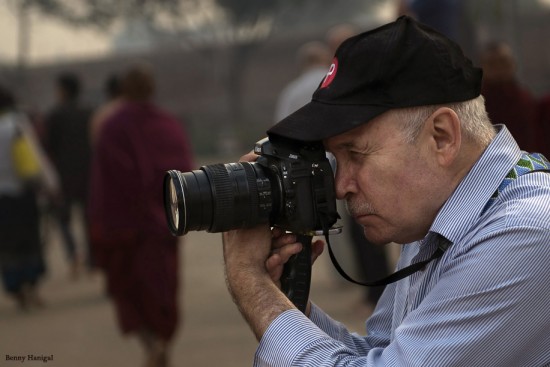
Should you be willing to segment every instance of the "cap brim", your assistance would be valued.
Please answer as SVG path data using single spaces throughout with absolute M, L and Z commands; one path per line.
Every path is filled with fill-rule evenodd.
M 312 101 L 280 121 L 267 131 L 268 136 L 275 135 L 291 139 L 302 141 L 319 141 L 346 132 L 367 122 L 390 109 L 390 107 L 386 106 L 354 105 L 340 105 L 323 103 L 313 100 Z

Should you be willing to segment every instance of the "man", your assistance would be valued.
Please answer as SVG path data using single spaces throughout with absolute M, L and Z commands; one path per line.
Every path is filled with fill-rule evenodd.
M 56 203 L 56 213 L 64 243 L 71 271 L 71 276 L 78 277 L 83 263 L 83 258 L 87 257 L 86 265 L 91 269 L 93 264 L 88 249 L 88 226 L 86 217 L 89 185 L 90 156 L 89 133 L 89 124 L 92 110 L 80 104 L 81 84 L 79 77 L 71 72 L 63 72 L 56 79 L 56 93 L 57 103 L 47 116 L 45 122 L 44 143 L 53 163 L 59 174 L 61 183 L 61 194 Z M 78 248 L 76 235 L 72 230 L 71 221 L 74 207 L 79 208 L 84 215 L 84 222 L 83 255 Z
M 40 282 L 46 272 L 42 242 L 40 236 L 40 215 L 37 197 L 37 193 L 41 187 L 40 170 L 44 168 L 36 156 L 28 153 L 42 152 L 35 139 L 33 128 L 22 113 L 18 112 L 15 99 L 11 91 L 0 84 L 0 280 L 6 293 L 15 300 L 20 310 L 27 311 L 36 306 L 41 307 L 43 303 L 39 294 Z
M 335 181 L 337 197 L 346 200 L 351 214 L 363 227 L 365 236 L 374 244 L 403 243 L 398 269 L 430 259 L 422 269 L 387 286 L 366 326 L 367 336 L 352 334 L 310 302 L 304 315 L 279 291 L 278 283 L 283 264 L 302 248 L 294 236 L 262 226 L 248 230 L 236 230 L 224 234 L 224 252 L 228 287 L 237 305 L 260 342 L 255 358 L 255 366 L 543 366 L 550 365 L 550 313 L 546 296 L 550 291 L 550 174 L 531 170 L 549 166 L 544 157 L 524 155 L 505 126 L 493 126 L 487 116 L 480 93 L 481 71 L 465 58 L 457 45 L 440 34 L 408 17 L 401 17 L 397 21 L 349 39 L 337 50 L 331 71 L 315 93 L 311 102 L 270 129 L 267 133 L 304 141 L 320 139 L 335 156 L 338 164 Z M 322 252 L 323 242 L 313 243 L 314 258 Z
M 477 5 L 467 1 L 453 0 L 399 0 L 397 3 L 397 15 L 409 15 L 418 21 L 435 29 L 460 45 L 465 55 L 471 57 L 477 53 L 476 47 L 478 39 L 476 32 L 477 27 L 470 14 Z
M 123 100 L 121 82 L 119 75 L 113 74 L 108 77 L 105 83 L 105 89 L 106 101 L 96 109 L 92 116 L 90 123 L 90 145 L 92 149 L 94 148 L 101 132 L 102 128 L 105 123 L 123 104 L 124 98 Z
M 437 30 L 453 40 L 457 41 L 459 37 L 461 13 L 464 6 L 460 1 L 454 0 L 400 0 L 398 3 L 398 15 L 409 15 L 421 22 Z
M 310 101 L 312 92 L 317 88 L 320 82 L 326 74 L 326 70 L 331 60 L 331 55 L 327 46 L 318 41 L 312 41 L 304 44 L 297 50 L 297 62 L 301 71 L 299 76 L 288 84 L 280 93 L 275 110 L 275 121 L 279 121 Z

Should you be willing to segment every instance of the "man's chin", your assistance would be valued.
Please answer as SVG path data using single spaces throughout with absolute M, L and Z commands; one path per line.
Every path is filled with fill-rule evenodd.
M 372 244 L 377 246 L 381 246 L 391 242 L 386 239 L 381 237 L 381 236 L 370 229 L 364 226 L 363 227 L 363 233 L 368 242 Z

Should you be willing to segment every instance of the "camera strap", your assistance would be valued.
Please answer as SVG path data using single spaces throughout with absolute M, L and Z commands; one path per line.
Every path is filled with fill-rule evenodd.
M 338 272 L 342 277 L 352 283 L 364 286 L 383 286 L 395 282 L 408 276 L 424 268 L 428 263 L 441 257 L 452 243 L 439 234 L 438 236 L 438 246 L 431 256 L 426 260 L 412 264 L 395 272 L 384 278 L 375 281 L 365 282 L 356 281 L 345 272 L 339 264 L 335 256 L 331 247 L 328 233 L 328 229 L 324 229 L 324 235 L 329 251 L 331 261 Z M 536 153 L 523 153 L 519 161 L 509 172 L 487 203 L 482 213 L 492 205 L 498 196 L 509 184 L 520 176 L 528 173 L 543 172 L 550 173 L 550 163 L 542 154 Z
M 364 286 L 374 287 L 375 286 L 384 286 L 409 276 L 425 267 L 430 262 L 441 257 L 444 253 L 451 243 L 443 237 L 439 236 L 438 246 L 431 256 L 426 260 L 412 264 L 393 273 L 388 276 L 378 280 L 367 282 L 361 282 L 353 279 L 345 272 L 339 264 L 334 254 L 329 240 L 329 236 L 325 234 L 325 239 L 327 243 L 331 261 L 338 272 L 343 278 L 352 283 Z

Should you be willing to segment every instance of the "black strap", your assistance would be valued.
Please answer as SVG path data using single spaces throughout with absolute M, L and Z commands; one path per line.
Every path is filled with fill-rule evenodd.
M 384 278 L 375 281 L 365 282 L 359 282 L 350 277 L 340 266 L 332 250 L 328 235 L 324 235 L 328 246 L 330 258 L 333 264 L 340 275 L 347 280 L 355 284 L 372 287 L 373 286 L 383 286 L 395 282 L 408 276 L 422 269 L 430 262 L 441 257 L 450 245 L 450 242 L 440 236 L 438 246 L 429 259 L 412 264 L 395 272 Z

